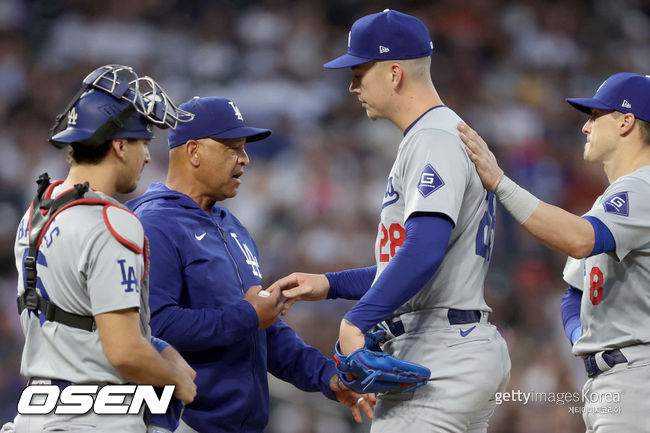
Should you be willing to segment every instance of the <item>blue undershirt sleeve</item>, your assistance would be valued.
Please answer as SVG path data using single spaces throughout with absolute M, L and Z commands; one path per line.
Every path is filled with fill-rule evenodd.
M 561 312 L 565 333 L 573 345 L 581 335 L 582 331 L 580 319 L 580 309 L 582 296 L 583 292 L 572 286 L 569 286 L 563 298 L 561 305 Z
M 152 344 L 160 354 L 165 348 L 169 346 L 169 343 L 161 339 L 151 336 L 151 342 Z
M 611 251 L 615 251 L 616 247 L 615 241 L 611 232 L 605 224 L 598 218 L 591 216 L 584 216 L 583 218 L 590 222 L 594 228 L 595 236 L 595 240 L 594 247 L 589 256 L 592 256 Z
M 340 298 L 354 300 L 359 300 L 368 290 L 372 284 L 376 274 L 376 265 L 370 267 L 353 269 L 337 272 L 326 273 L 325 275 L 329 281 L 330 287 L 327 298 L 332 299 Z
M 360 300 L 344 317 L 365 333 L 376 324 L 385 319 L 399 307 L 415 295 L 434 275 L 444 258 L 453 226 L 452 222 L 446 215 L 440 214 L 425 213 L 412 215 L 405 223 L 405 241 L 380 276 Z

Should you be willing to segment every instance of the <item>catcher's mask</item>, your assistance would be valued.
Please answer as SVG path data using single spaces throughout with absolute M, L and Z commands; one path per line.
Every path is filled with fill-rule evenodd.
M 109 140 L 117 138 L 142 139 L 152 139 L 154 125 L 164 129 L 177 127 L 178 122 L 188 122 L 194 117 L 192 113 L 178 109 L 161 87 L 150 77 L 139 77 L 131 67 L 120 65 L 105 65 L 91 72 L 83 81 L 82 87 L 72 99 L 64 111 L 56 117 L 56 123 L 52 126 L 49 141 L 58 148 L 62 148 L 71 143 L 78 143 L 89 146 L 99 146 Z M 62 128 L 63 121 L 67 118 L 67 127 Z

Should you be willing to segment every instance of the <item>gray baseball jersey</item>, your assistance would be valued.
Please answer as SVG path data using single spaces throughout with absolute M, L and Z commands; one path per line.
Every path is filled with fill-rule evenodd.
M 46 231 L 39 249 L 37 265 L 38 278 L 36 287 L 40 294 L 67 312 L 87 316 L 136 307 L 140 309 L 142 334 L 149 338 L 149 326 L 148 291 L 144 255 L 136 253 L 123 244 L 130 240 L 141 247 L 144 245 L 144 231 L 138 219 L 110 197 L 100 193 L 101 198 L 115 204 L 110 206 L 92 205 L 78 205 L 70 207 L 56 216 Z M 124 379 L 108 360 L 103 350 L 97 331 L 89 332 L 54 322 L 44 320 L 44 316 L 24 310 L 21 315 L 21 322 L 25 337 L 20 373 L 27 377 L 51 378 L 78 383 L 125 383 Z M 15 256 L 18 273 L 18 296 L 24 292 L 24 259 L 28 251 L 29 210 L 20 223 L 15 242 Z M 53 191 L 54 197 L 70 187 L 59 185 Z
M 375 250 L 377 265 L 376 279 L 380 276 L 405 239 L 405 222 L 414 212 L 436 212 L 448 216 L 454 224 L 446 254 L 442 263 L 435 274 L 415 296 L 396 311 L 395 315 L 424 309 L 439 308 L 491 311 L 484 299 L 483 286 L 489 263 L 493 236 L 495 211 L 494 196 L 485 190 L 458 134 L 457 124 L 462 120 L 447 106 L 438 106 L 425 113 L 407 132 L 399 147 L 396 159 L 389 176 L 383 202 Z
M 632 173 L 618 179 L 609 186 L 586 215 L 596 217 L 606 225 L 613 235 L 616 245 L 615 252 L 600 254 L 580 260 L 569 258 L 564 270 L 564 278 L 567 283 L 583 291 L 581 310 L 582 335 L 573 347 L 573 354 L 581 355 L 633 345 L 650 343 L 650 293 L 648 285 L 650 281 L 650 166 L 645 166 Z

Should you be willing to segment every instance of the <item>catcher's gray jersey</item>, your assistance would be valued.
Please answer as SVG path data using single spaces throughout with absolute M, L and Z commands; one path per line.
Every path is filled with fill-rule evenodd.
M 581 355 L 633 345 L 650 343 L 650 234 L 650 166 L 645 166 L 630 174 L 622 177 L 609 186 L 586 215 L 596 217 L 606 225 L 613 235 L 616 245 L 615 252 L 600 254 L 580 260 L 569 258 L 564 270 L 564 279 L 571 285 L 583 291 L 580 316 L 582 327 L 582 335 L 573 347 L 573 354 Z
M 376 279 L 380 276 L 405 239 L 404 223 L 414 212 L 435 212 L 447 215 L 454 224 L 444 260 L 434 275 L 412 299 L 398 309 L 395 314 L 434 308 L 454 308 L 458 309 L 491 311 L 484 299 L 483 286 L 490 258 L 495 216 L 494 196 L 485 190 L 458 134 L 457 124 L 462 120 L 447 106 L 438 106 L 425 113 L 407 132 L 399 147 L 396 159 L 389 176 L 383 202 L 375 250 L 377 265 Z
M 110 197 L 100 193 L 101 199 L 115 203 L 107 206 L 95 205 L 74 205 L 57 215 L 46 231 L 39 249 L 37 265 L 38 278 L 36 287 L 40 294 L 67 312 L 87 316 L 136 307 L 140 309 L 142 334 L 149 337 L 148 291 L 144 256 L 146 252 L 139 254 L 126 247 L 122 242 L 131 239 L 142 247 L 144 243 L 144 232 L 138 219 Z M 122 383 L 126 381 L 110 363 L 104 353 L 97 330 L 91 332 L 45 320 L 43 315 L 24 310 L 21 315 L 21 322 L 25 337 L 20 373 L 27 377 L 49 378 L 69 381 L 75 383 Z M 29 210 L 21 221 L 15 244 L 15 255 L 18 272 L 18 296 L 24 292 L 24 259 L 28 251 Z M 54 188 L 53 197 L 69 188 L 61 185 Z

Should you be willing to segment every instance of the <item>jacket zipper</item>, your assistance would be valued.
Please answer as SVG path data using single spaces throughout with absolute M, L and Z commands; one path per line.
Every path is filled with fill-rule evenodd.
M 245 290 L 243 280 L 240 273 L 237 263 L 229 249 L 226 234 L 224 230 L 219 226 L 217 225 L 219 231 L 222 236 L 224 242 L 225 248 L 234 266 L 240 283 L 240 287 L 242 294 L 245 294 Z
M 221 227 L 217 225 L 217 227 L 223 239 L 225 248 L 227 251 L 236 270 L 237 275 L 239 280 L 242 293 L 245 294 L 243 280 L 239 271 L 239 268 L 236 261 L 232 255 L 228 247 L 227 237 L 225 231 Z M 252 376 L 254 380 L 255 374 L 257 339 L 257 332 L 252 338 L 252 363 Z M 243 432 L 244 425 L 249 418 L 250 418 L 250 414 L 253 408 L 249 406 L 249 416 L 246 416 L 243 420 L 240 428 Z

